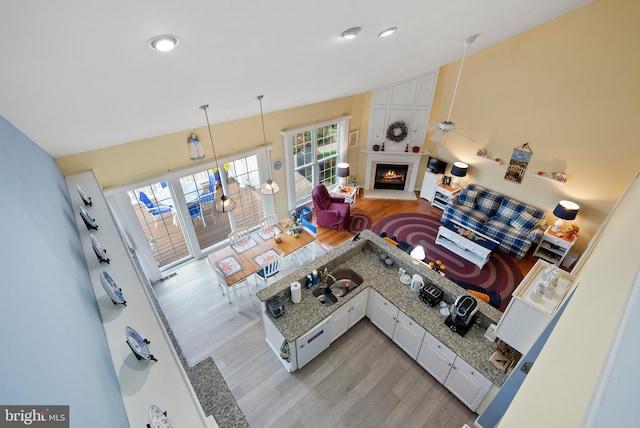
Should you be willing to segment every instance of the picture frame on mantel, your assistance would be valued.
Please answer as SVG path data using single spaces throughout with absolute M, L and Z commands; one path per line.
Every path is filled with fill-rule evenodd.
M 351 148 L 357 147 L 358 145 L 358 136 L 359 132 L 360 131 L 356 130 L 349 133 L 349 143 L 348 147 Z

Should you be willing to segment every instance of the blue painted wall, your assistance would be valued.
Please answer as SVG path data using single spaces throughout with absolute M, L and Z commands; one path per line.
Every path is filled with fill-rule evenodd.
M 129 426 L 95 298 L 91 285 L 65 181 L 53 158 L 0 115 L 0 285 L 1 292 L 0 328 L 0 404 L 41 405 L 51 404 L 70 405 L 71 427 L 125 427 Z

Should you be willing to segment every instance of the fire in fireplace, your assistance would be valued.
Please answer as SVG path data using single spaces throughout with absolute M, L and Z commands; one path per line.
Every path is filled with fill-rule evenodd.
M 374 189 L 385 189 L 404 190 L 406 178 L 408 171 L 408 165 L 386 164 L 377 163 L 375 171 Z

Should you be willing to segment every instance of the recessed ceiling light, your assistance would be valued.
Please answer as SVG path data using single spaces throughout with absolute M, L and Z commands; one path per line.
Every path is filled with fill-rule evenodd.
M 171 51 L 174 47 L 178 45 L 179 40 L 176 36 L 170 35 L 163 35 L 154 37 L 147 42 L 147 44 L 151 49 L 156 50 L 163 52 Z
M 391 27 L 381 32 L 378 36 L 382 38 L 390 36 L 396 32 L 397 31 L 397 27 Z
M 340 34 L 340 37 L 343 38 L 347 39 L 351 39 L 355 38 L 360 31 L 362 27 L 353 27 L 346 30 Z

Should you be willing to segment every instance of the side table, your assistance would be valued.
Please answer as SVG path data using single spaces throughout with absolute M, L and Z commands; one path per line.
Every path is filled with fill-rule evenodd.
M 438 184 L 436 187 L 434 196 L 431 205 L 435 207 L 439 208 L 443 210 L 453 195 L 461 191 L 461 188 L 454 188 L 450 186 L 442 184 Z
M 345 198 L 345 202 L 349 202 L 351 206 L 354 206 L 356 202 L 358 187 L 344 187 L 342 188 L 338 187 L 330 191 L 331 196 L 341 197 Z
M 577 236 L 572 239 L 568 239 L 562 231 L 556 233 L 552 231 L 552 227 L 550 225 L 545 231 L 543 236 L 535 250 L 533 255 L 553 264 L 560 265 L 577 239 Z

